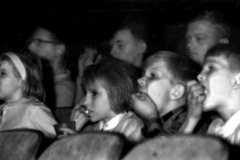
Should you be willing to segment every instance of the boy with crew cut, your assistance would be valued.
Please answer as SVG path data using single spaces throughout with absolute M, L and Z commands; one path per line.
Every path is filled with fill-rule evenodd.
M 201 87 L 198 88 L 198 101 L 203 101 L 203 107 L 192 106 L 189 110 L 188 117 L 185 124 L 183 128 L 183 133 L 191 133 L 198 122 L 201 118 L 202 111 L 214 111 L 218 112 L 221 118 L 215 119 L 211 124 L 208 129 L 208 134 L 211 134 L 219 136 L 228 140 L 233 144 L 240 144 L 240 79 L 240 51 L 239 47 L 233 45 L 227 44 L 219 44 L 214 47 L 208 51 L 205 57 L 203 69 L 202 70 L 198 77 Z
M 133 108 L 136 113 L 144 120 L 146 124 L 146 128 L 145 132 L 147 137 L 151 137 L 156 135 L 160 133 L 168 133 L 173 134 L 177 133 L 182 124 L 185 120 L 187 115 L 186 104 L 186 85 L 187 81 L 192 80 L 195 76 L 193 69 L 190 62 L 187 58 L 183 57 L 179 54 L 167 51 L 160 51 L 148 57 L 144 64 L 144 72 L 142 76 L 138 81 L 139 87 L 139 92 L 132 95 Z

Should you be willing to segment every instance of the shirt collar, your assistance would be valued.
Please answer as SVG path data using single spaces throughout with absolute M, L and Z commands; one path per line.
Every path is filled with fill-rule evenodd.
M 100 130 L 106 131 L 110 131 L 114 129 L 122 119 L 124 115 L 124 113 L 120 113 L 122 114 L 119 114 L 114 117 L 107 122 L 104 123 L 103 121 L 100 121 L 99 126 Z
M 185 112 L 186 108 L 186 106 L 183 106 L 179 107 L 169 112 L 160 118 L 164 121 L 162 122 L 166 122 L 168 120 L 174 115 L 178 114 L 182 112 Z
M 240 111 L 236 112 L 222 127 L 222 131 L 225 136 L 227 136 L 233 133 L 238 126 L 239 126 L 240 120 Z

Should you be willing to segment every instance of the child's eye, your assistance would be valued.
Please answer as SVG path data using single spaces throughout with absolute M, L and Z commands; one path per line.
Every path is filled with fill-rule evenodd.
M 124 48 L 124 44 L 118 44 L 118 48 L 121 50 Z
M 2 71 L 0 71 L 0 76 L 2 77 L 6 76 L 6 72 Z
M 198 41 L 202 41 L 206 38 L 204 37 L 196 37 L 196 40 Z
M 94 90 L 95 91 L 91 91 L 92 96 L 97 96 L 98 94 L 98 92 Z
M 158 76 L 154 73 L 150 73 L 150 77 L 149 75 L 150 79 L 156 79 L 157 77 Z
M 214 66 L 210 65 L 209 65 L 206 70 L 206 74 L 210 74 L 216 70 L 216 69 Z

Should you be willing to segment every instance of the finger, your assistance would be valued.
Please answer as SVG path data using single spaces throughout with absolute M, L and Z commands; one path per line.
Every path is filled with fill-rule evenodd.
M 196 80 L 190 80 L 192 81 L 188 81 L 187 84 L 187 89 L 189 90 L 191 87 L 192 86 L 198 83 Z
M 133 133 L 136 129 L 137 125 L 135 123 L 131 123 L 129 124 L 128 124 L 124 131 L 124 135 L 128 137 L 132 134 L 133 134 Z
M 197 98 L 199 103 L 201 103 L 205 100 L 206 96 L 204 95 L 199 95 Z
M 72 134 L 77 133 L 75 131 L 69 128 L 60 128 L 57 130 L 64 132 L 64 134 Z
M 138 92 L 137 94 L 136 92 L 136 97 L 140 100 L 145 101 L 147 96 L 147 94 L 143 92 Z

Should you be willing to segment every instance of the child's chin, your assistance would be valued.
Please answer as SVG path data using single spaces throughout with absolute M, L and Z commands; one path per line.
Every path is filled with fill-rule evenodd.
M 216 106 L 212 103 L 206 100 L 205 101 L 203 105 L 203 111 L 210 111 L 214 109 L 215 107 Z
M 95 117 L 89 117 L 89 118 L 91 122 L 95 122 L 100 121 Z

